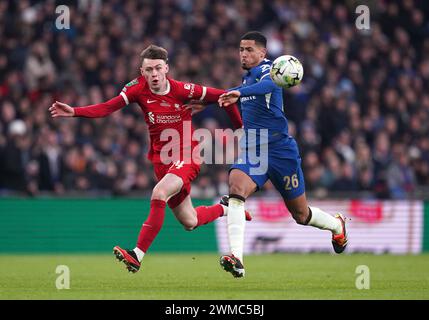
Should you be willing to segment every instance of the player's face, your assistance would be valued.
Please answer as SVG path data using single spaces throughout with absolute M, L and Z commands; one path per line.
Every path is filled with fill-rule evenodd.
M 168 73 L 169 68 L 165 61 L 161 59 L 147 59 L 147 58 L 143 60 L 142 66 L 140 70 L 142 75 L 146 80 L 149 85 L 150 89 L 154 91 L 161 91 L 161 92 L 166 90 L 167 86 L 166 74 Z
M 263 47 L 255 43 L 255 40 L 241 40 L 240 45 L 240 59 L 241 65 L 243 69 L 247 70 L 260 64 L 265 57 L 267 50 Z

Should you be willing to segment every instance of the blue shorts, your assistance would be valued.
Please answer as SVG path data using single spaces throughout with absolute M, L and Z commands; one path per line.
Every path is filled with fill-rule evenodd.
M 244 172 L 254 181 L 259 191 L 267 181 L 269 179 L 285 200 L 291 200 L 300 196 L 305 193 L 305 189 L 304 176 L 301 167 L 301 159 L 296 141 L 290 137 L 276 142 L 267 144 L 264 146 L 259 145 L 255 148 L 248 147 L 242 151 L 236 162 L 232 166 L 229 170 L 238 169 Z

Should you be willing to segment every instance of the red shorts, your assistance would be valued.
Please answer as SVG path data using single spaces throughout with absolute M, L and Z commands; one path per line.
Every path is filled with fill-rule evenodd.
M 200 170 L 200 165 L 193 163 L 185 164 L 182 162 L 176 162 L 172 164 L 167 165 L 160 163 L 154 163 L 153 165 L 155 174 L 159 182 L 167 173 L 173 174 L 181 178 L 183 182 L 182 188 L 179 193 L 175 195 L 168 200 L 168 206 L 172 209 L 176 207 L 181 204 L 186 197 L 190 194 L 191 187 L 191 183 L 197 176 Z

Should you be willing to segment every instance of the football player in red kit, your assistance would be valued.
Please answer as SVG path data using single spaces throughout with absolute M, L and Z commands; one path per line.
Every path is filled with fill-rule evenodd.
M 226 91 L 190 83 L 185 83 L 166 77 L 169 70 L 168 61 L 168 52 L 163 48 L 151 44 L 141 53 L 142 63 L 140 70 L 141 76 L 133 80 L 125 86 L 120 94 L 107 102 L 83 107 L 73 107 L 57 101 L 49 109 L 53 117 L 82 117 L 93 118 L 104 117 L 134 102 L 138 103 L 144 115 L 150 134 L 150 148 L 148 156 L 153 165 L 158 182 L 152 191 L 150 212 L 140 231 L 135 249 L 131 250 L 123 249 L 118 246 L 114 246 L 114 253 L 119 260 L 124 262 L 129 271 L 138 272 L 143 257 L 163 225 L 166 203 L 170 207 L 178 220 L 186 230 L 192 230 L 227 214 L 228 207 L 223 203 L 210 206 L 193 207 L 190 196 L 191 183 L 198 175 L 200 168 L 200 163 L 191 157 L 198 142 L 192 140 L 191 111 L 186 104 L 191 100 L 199 100 L 203 103 L 217 103 L 219 96 Z M 242 128 L 242 122 L 237 105 L 224 108 L 231 120 L 235 129 Z M 165 129 L 178 131 L 180 138 L 176 141 L 167 141 L 160 136 Z M 171 149 L 181 151 L 172 157 L 167 155 Z M 191 130 L 184 130 L 186 122 Z M 250 215 L 246 212 L 247 220 L 251 219 Z

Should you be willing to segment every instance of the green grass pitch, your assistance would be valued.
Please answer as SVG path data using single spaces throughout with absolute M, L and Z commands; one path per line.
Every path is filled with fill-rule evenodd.
M 152 300 L 165 299 L 205 299 L 209 300 L 230 299 L 255 299 L 259 300 L 272 299 L 429 299 L 429 255 L 368 255 L 360 254 L 344 255 L 316 254 L 278 254 L 249 256 L 245 258 L 246 278 L 237 280 L 221 269 L 218 262 L 219 254 L 167 254 L 151 253 L 146 256 L 140 271 L 136 274 L 127 273 L 124 265 L 116 261 L 113 255 L 0 255 L 0 299 L 148 299 Z M 70 270 L 70 289 L 57 290 L 55 283 L 59 275 L 55 273 L 57 265 L 67 265 Z M 357 276 L 356 267 L 360 265 L 367 265 L 370 271 L 370 289 L 358 290 L 355 285 Z

